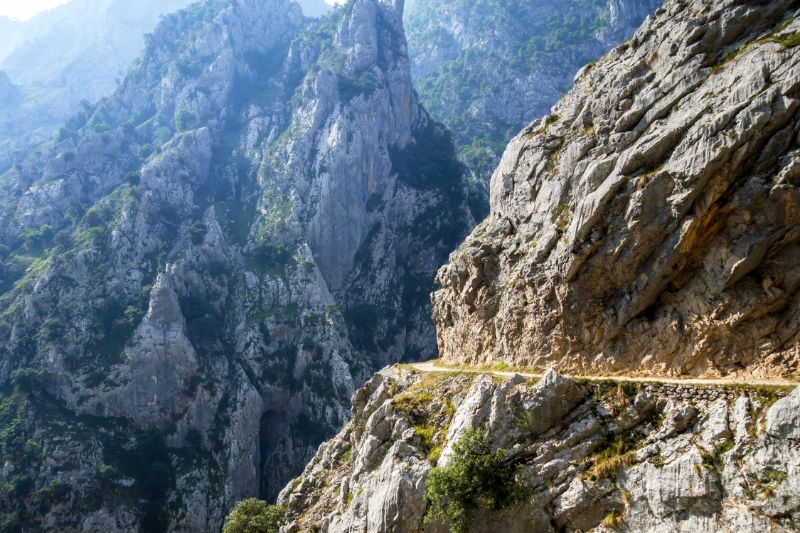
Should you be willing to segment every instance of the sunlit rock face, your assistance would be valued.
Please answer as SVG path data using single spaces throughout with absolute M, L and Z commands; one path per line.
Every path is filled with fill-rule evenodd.
M 552 113 L 524 130 L 509 145 L 491 183 L 491 216 L 474 231 L 437 276 L 443 287 L 433 298 L 440 350 L 447 361 L 477 364 L 504 361 L 522 366 L 557 368 L 577 372 L 641 371 L 660 374 L 798 376 L 798 208 L 798 60 L 797 33 L 800 28 L 793 3 L 779 2 L 667 2 L 637 31 L 632 40 L 579 72 L 573 89 L 553 108 Z

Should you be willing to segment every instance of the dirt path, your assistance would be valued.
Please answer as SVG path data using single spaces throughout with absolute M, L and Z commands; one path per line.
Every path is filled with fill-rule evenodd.
M 653 377 L 602 376 L 601 376 L 572 376 L 572 377 L 594 381 L 636 382 L 647 383 L 659 383 L 683 385 L 741 385 L 764 386 L 796 386 L 800 383 L 781 379 L 768 380 L 732 379 L 675 378 Z M 493 375 L 507 377 L 518 375 L 529 378 L 541 378 L 543 374 L 535 373 L 518 372 L 502 370 L 481 369 L 441 366 L 437 365 L 437 360 L 409 365 L 414 369 L 423 372 L 458 372 Z

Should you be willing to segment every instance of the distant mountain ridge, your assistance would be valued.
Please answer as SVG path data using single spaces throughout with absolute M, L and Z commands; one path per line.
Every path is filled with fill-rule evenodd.
M 471 207 L 480 220 L 488 211 L 488 182 L 507 142 L 532 120 L 548 114 L 550 108 L 570 87 L 575 73 L 588 62 L 598 59 L 603 53 L 630 37 L 646 16 L 660 5 L 660 0 L 407 0 L 405 17 L 413 75 L 422 102 L 434 118 L 444 124 L 453 132 L 461 158 L 471 171 Z
M 80 110 L 82 100 L 92 103 L 113 91 L 117 83 L 144 47 L 144 34 L 153 31 L 161 15 L 188 5 L 192 0 L 73 0 L 68 3 L 46 11 L 24 22 L 0 18 L 0 71 L 5 71 L 13 84 L 19 88 L 21 98 L 13 105 L 0 106 L 0 171 L 14 161 L 14 150 L 49 139 L 66 119 Z

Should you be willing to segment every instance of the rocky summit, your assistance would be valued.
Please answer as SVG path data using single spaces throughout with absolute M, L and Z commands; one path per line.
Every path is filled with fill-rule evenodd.
M 666 375 L 799 376 L 800 372 L 798 288 L 800 171 L 800 22 L 794 1 L 668 1 L 649 18 L 630 40 L 576 74 L 574 88 L 544 117 L 527 128 L 510 143 L 491 182 L 491 216 L 476 228 L 437 276 L 442 288 L 433 297 L 439 347 L 446 361 L 477 364 L 502 361 L 519 366 L 586 372 L 644 372 Z
M 217 531 L 232 506 L 245 496 L 272 497 L 310 459 L 320 442 L 348 421 L 351 394 L 378 368 L 403 358 L 435 356 L 436 348 L 428 298 L 434 274 L 471 225 L 462 171 L 447 131 L 428 117 L 414 95 L 402 25 L 402 2 L 357 0 L 321 19 L 304 19 L 298 6 L 287 0 L 208 0 L 166 17 L 147 41 L 147 48 L 115 92 L 71 119 L 56 139 L 37 148 L 2 176 L 0 194 L 1 290 L 0 349 L 1 420 L 0 519 L 5 531 Z

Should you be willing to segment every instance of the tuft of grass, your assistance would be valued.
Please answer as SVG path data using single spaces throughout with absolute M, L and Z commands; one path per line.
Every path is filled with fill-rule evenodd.
M 394 401 L 396 409 L 412 416 L 419 416 L 423 413 L 427 413 L 428 406 L 432 402 L 433 398 L 429 392 L 425 391 L 421 391 L 417 392 L 406 392 L 398 396 Z
M 767 469 L 762 475 L 759 480 L 762 485 L 762 493 L 765 498 L 769 498 L 773 495 L 775 490 L 786 478 L 787 474 L 784 472 L 773 469 Z
M 558 114 L 554 114 L 548 116 L 545 120 L 545 124 L 538 130 L 534 133 L 539 135 L 546 134 L 549 128 L 549 126 L 559 121 L 562 117 Z
M 442 452 L 442 447 L 439 445 L 434 445 L 427 454 L 427 458 L 430 463 L 435 466 L 437 464 Z
M 560 170 L 558 165 L 558 161 L 560 156 L 561 150 L 556 150 L 549 154 L 548 159 L 546 166 L 546 169 L 550 172 L 554 174 L 558 174 Z
M 433 449 L 434 445 L 434 441 L 436 433 L 436 428 L 431 425 L 427 425 L 425 426 L 414 426 L 415 434 L 420 440 L 421 445 L 427 454 Z
M 729 438 L 717 445 L 710 451 L 700 447 L 703 467 L 716 472 L 721 475 L 725 467 L 722 456 L 733 448 L 734 444 L 733 440 Z
M 630 433 L 621 433 L 609 438 L 607 437 L 603 445 L 589 458 L 593 462 L 593 466 L 589 469 L 585 476 L 594 481 L 600 481 L 604 479 L 614 477 L 620 469 L 632 465 L 635 461 L 636 450 L 639 445 L 639 441 L 634 438 Z
M 561 233 L 565 232 L 572 220 L 572 213 L 570 210 L 570 205 L 567 203 L 562 203 L 554 208 L 552 214 L 552 218 L 557 230 Z
M 351 446 L 345 453 L 344 453 L 341 459 L 341 463 L 344 464 L 348 464 L 351 462 L 352 458 L 352 453 L 353 451 Z
M 622 525 L 623 521 L 623 515 L 619 511 L 611 509 L 605 516 L 601 522 L 601 525 L 607 528 L 616 530 Z
M 559 121 L 561 117 L 559 114 L 554 114 L 549 116 L 548 116 L 546 120 L 546 124 L 549 125 L 553 124 Z
M 635 459 L 635 452 L 631 451 L 621 455 L 612 457 L 598 462 L 593 466 L 589 474 L 590 479 L 594 481 L 599 481 L 603 479 L 614 477 L 617 472 L 621 469 L 629 466 L 633 464 Z
M 787 474 L 784 472 L 772 469 L 767 469 L 762 477 L 762 482 L 767 483 L 781 483 L 787 478 Z
M 795 47 L 800 45 L 800 34 L 794 33 L 783 36 L 777 36 L 773 35 L 768 37 L 764 39 L 764 41 L 779 44 L 783 49 L 787 49 Z

